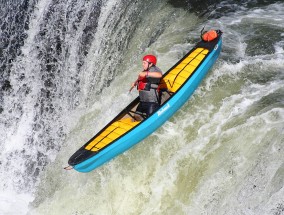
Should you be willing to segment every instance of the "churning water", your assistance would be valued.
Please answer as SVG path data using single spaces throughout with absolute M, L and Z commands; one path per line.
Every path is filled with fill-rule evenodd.
M 140 214 L 284 214 L 284 10 L 284 1 L 208 1 L 215 4 L 205 9 L 193 1 L 175 1 L 85 0 L 79 1 L 71 0 L 17 0 L 1 2 L 1 35 L 0 66 L 1 70 L 0 115 L 0 173 L 0 214 L 8 215 L 29 214 L 41 215 Z M 70 156 L 107 123 L 136 96 L 136 92 L 128 93 L 128 89 L 142 67 L 141 58 L 146 52 L 158 55 L 158 65 L 164 72 L 183 56 L 199 39 L 199 33 L 204 25 L 208 28 L 217 28 L 223 31 L 223 49 L 217 62 L 190 100 L 159 130 L 130 150 L 89 174 L 63 170 Z

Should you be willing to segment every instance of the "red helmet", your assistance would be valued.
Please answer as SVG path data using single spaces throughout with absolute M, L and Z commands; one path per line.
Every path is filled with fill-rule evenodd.
M 148 61 L 146 62 L 153 63 L 155 66 L 157 62 L 157 58 L 153 55 L 146 55 L 143 57 L 143 61 Z

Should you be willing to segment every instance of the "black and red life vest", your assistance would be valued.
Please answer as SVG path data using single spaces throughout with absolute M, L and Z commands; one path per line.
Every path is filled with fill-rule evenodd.
M 140 90 L 145 90 L 149 91 L 150 89 L 154 89 L 158 90 L 158 88 L 161 78 L 147 77 L 139 77 L 138 79 L 138 83 L 137 88 L 140 92 Z
M 147 82 L 147 78 L 145 77 L 140 77 L 139 75 L 137 88 L 140 92 L 140 90 L 144 90 L 146 88 Z

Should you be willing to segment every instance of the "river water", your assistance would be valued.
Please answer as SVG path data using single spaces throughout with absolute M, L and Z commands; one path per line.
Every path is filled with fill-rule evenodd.
M 116 0 L 52 0 L 17 0 L 1 2 L 0 93 L 0 173 L 0 215 L 52 215 L 151 214 L 284 214 L 284 11 L 284 1 L 204 1 L 202 5 L 197 1 L 182 1 L 148 0 L 144 1 Z M 158 56 L 158 66 L 165 72 L 194 46 L 204 25 L 206 29 L 214 28 L 223 30 L 223 49 L 217 62 L 191 98 L 174 116 L 152 135 L 128 151 L 99 168 L 87 174 L 63 170 L 70 156 L 137 96 L 137 92 L 128 93 L 129 86 L 142 68 L 141 59 L 144 54 L 152 53 Z

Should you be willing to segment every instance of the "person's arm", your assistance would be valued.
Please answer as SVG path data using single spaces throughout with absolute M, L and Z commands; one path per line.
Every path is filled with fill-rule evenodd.
M 159 72 L 153 72 L 143 71 L 139 73 L 140 78 L 141 77 L 145 77 L 148 76 L 156 78 L 161 78 L 162 76 L 163 75 Z
M 138 84 L 138 78 L 136 81 L 131 84 L 131 87 L 129 91 L 130 93 L 134 87 Z
M 155 78 L 162 78 L 162 73 L 160 72 L 153 72 L 143 71 L 141 72 L 140 72 L 137 80 L 131 84 L 131 87 L 129 91 L 131 92 L 132 90 L 138 83 L 139 78 L 143 78 L 147 76 Z

